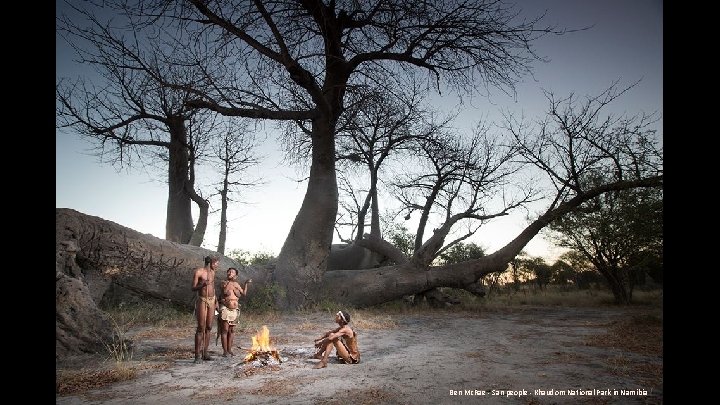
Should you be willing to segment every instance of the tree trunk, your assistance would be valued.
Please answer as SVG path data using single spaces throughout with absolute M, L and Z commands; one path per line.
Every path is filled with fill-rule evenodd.
M 327 122 L 317 118 L 313 123 L 312 146 L 312 161 L 307 190 L 301 207 L 293 223 L 279 255 L 274 275 L 275 281 L 284 289 L 284 293 L 275 296 L 275 303 L 280 309 L 297 309 L 316 301 L 326 267 L 333 236 L 333 227 L 337 211 L 338 199 L 335 165 L 335 149 L 334 128 Z
M 613 294 L 615 303 L 623 305 L 628 305 L 632 302 L 631 295 L 631 291 L 626 281 L 626 277 L 623 277 L 622 270 L 599 265 L 595 263 L 597 269 L 604 277 L 610 289 Z
M 433 267 L 423 266 L 415 260 L 407 261 L 400 265 L 362 270 L 345 270 L 325 271 L 337 205 L 337 192 L 334 174 L 334 142 L 321 139 L 312 145 L 316 150 L 307 193 L 300 212 L 296 218 L 276 265 L 242 267 L 231 259 L 221 256 L 218 284 L 223 280 L 222 273 L 230 266 L 238 268 L 240 282 L 252 277 L 254 285 L 250 293 L 278 286 L 288 292 L 283 296 L 275 296 L 281 308 L 298 308 L 321 299 L 328 299 L 343 304 L 359 307 L 382 303 L 437 287 L 453 287 L 475 291 L 479 279 L 488 274 L 506 270 L 508 264 L 537 233 L 553 219 L 583 202 L 580 196 L 549 211 L 533 222 L 506 246 L 488 256 L 456 264 Z M 58 355 L 72 350 L 88 349 L 98 341 L 90 331 L 99 331 L 98 336 L 107 336 L 107 319 L 97 306 L 112 290 L 129 292 L 146 299 L 159 299 L 182 305 L 192 312 L 195 295 L 191 290 L 193 269 L 202 266 L 204 256 L 217 254 L 201 247 L 179 244 L 144 234 L 100 218 L 86 215 L 70 209 L 56 208 L 56 346 Z M 378 241 L 368 240 L 366 246 L 385 246 Z M 584 197 L 593 198 L 594 194 L 590 193 Z M 73 302 L 87 303 L 75 306 Z
M 189 154 L 186 145 L 187 141 L 184 124 L 181 120 L 179 123 L 169 123 L 170 138 L 168 170 L 168 196 L 166 226 L 166 239 L 173 242 L 188 243 L 194 231 L 191 208 L 191 200 L 185 189 L 188 178 L 189 160 Z
M 227 206 L 228 208 L 227 198 L 228 192 L 227 177 L 224 182 L 223 190 L 220 192 L 221 196 L 221 205 L 220 226 L 218 240 L 217 252 L 221 254 L 225 254 L 225 248 L 227 232 Z
M 217 254 L 207 249 L 172 242 L 141 233 L 106 220 L 69 209 L 56 209 L 56 355 L 61 356 L 82 351 L 97 351 L 110 339 L 113 331 L 106 314 L 98 308 L 101 303 L 160 300 L 187 308 L 188 314 L 192 313 L 196 294 L 191 291 L 193 269 L 203 266 L 203 257 Z M 218 285 L 225 278 L 224 271 L 231 266 L 239 269 L 240 281 L 250 278 L 259 286 L 271 284 L 268 275 L 273 268 L 264 266 L 241 266 L 233 260 L 221 256 L 220 270 L 216 279 Z
M 201 246 L 203 241 L 207 226 L 209 211 L 209 202 L 197 194 L 194 189 L 192 184 L 189 181 L 186 191 L 190 195 L 192 200 L 198 205 L 199 209 L 198 221 L 192 234 L 192 236 L 188 244 L 195 246 Z

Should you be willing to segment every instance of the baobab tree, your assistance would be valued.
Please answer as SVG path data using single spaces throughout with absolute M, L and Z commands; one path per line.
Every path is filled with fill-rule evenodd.
M 641 163 L 642 171 L 624 171 L 624 176 L 594 187 L 560 187 L 546 210 L 509 244 L 486 257 L 445 266 L 432 266 L 428 260 L 441 249 L 456 219 L 452 214 L 407 262 L 384 268 L 353 272 L 325 271 L 338 205 L 336 167 L 338 127 L 356 100 L 373 88 L 393 89 L 407 82 L 400 79 L 428 74 L 435 89 L 467 93 L 490 86 L 512 90 L 515 80 L 529 71 L 535 56 L 531 44 L 539 36 L 553 31 L 550 27 L 538 28 L 538 20 L 521 20 L 518 10 L 498 1 L 435 1 L 413 4 L 397 1 L 356 2 L 280 1 L 266 4 L 260 1 L 210 2 L 195 0 L 171 2 L 147 0 L 128 5 L 140 28 L 162 27 L 164 33 L 175 29 L 178 53 L 172 55 L 172 63 L 193 68 L 204 86 L 187 81 L 163 82 L 164 87 L 184 90 L 195 96 L 184 103 L 191 108 L 207 109 L 226 115 L 296 123 L 299 136 L 308 136 L 311 154 L 307 192 L 270 277 L 286 293 L 276 296 L 279 308 L 297 308 L 327 298 L 366 306 L 441 285 L 470 289 L 485 274 L 504 270 L 511 259 L 547 224 L 578 207 L 582 202 L 608 191 L 662 185 L 662 160 L 653 149 L 635 142 L 640 134 L 635 131 L 622 138 L 606 131 L 593 120 L 586 123 L 601 138 L 607 135 L 611 143 L 587 142 L 583 151 L 575 147 L 540 149 L 540 157 L 584 163 L 588 170 L 605 170 L 607 165 L 623 166 Z M 542 159 L 533 158 L 535 144 L 515 127 L 507 126 L 526 162 L 547 169 Z M 393 249 L 385 240 L 371 238 L 362 242 L 382 254 Z M 562 184 L 577 182 L 573 171 L 566 172 L 545 171 Z M 193 58 L 197 37 L 204 39 L 205 58 Z M 589 153 L 596 158 L 586 162 L 582 153 Z M 542 140 L 547 130 L 533 133 Z M 502 210 L 481 215 L 500 215 Z
M 177 40 L 209 35 L 216 37 L 205 45 L 212 51 L 202 70 L 215 86 L 198 89 L 187 83 L 177 85 L 195 92 L 196 97 L 187 104 L 191 107 L 209 109 L 228 116 L 294 121 L 311 140 L 312 154 L 307 190 L 302 205 L 279 255 L 273 278 L 288 291 L 277 303 L 280 307 L 297 308 L 319 297 L 338 206 L 337 180 L 335 170 L 337 124 L 348 107 L 345 103 L 348 94 L 377 87 L 388 88 L 398 85 L 395 76 L 427 74 L 436 89 L 448 89 L 464 92 L 495 86 L 511 89 L 516 80 L 530 70 L 531 62 L 538 59 L 531 46 L 534 39 L 553 30 L 549 27 L 538 27 L 538 19 L 522 20 L 517 9 L 498 1 L 432 1 L 416 4 L 403 1 L 280 1 L 269 3 L 257 1 L 211 2 L 196 0 L 172 2 L 148 0 L 131 5 L 134 15 L 144 15 L 144 23 L 177 29 Z M 235 68 L 232 75 L 214 76 L 212 65 Z
M 199 246 L 202 242 L 207 221 L 208 204 L 195 187 L 195 165 L 217 122 L 212 112 L 189 107 L 186 102 L 192 93 L 165 86 L 161 83 L 172 79 L 193 81 L 193 74 L 189 69 L 178 66 L 165 66 L 162 62 L 164 52 L 172 52 L 160 42 L 136 37 L 131 41 L 124 38 L 122 31 L 116 32 L 110 23 L 101 20 L 89 10 L 73 7 L 74 16 L 62 15 L 57 18 L 57 30 L 77 52 L 78 63 L 93 67 L 96 74 L 93 80 L 85 76 L 75 81 L 65 77 L 57 83 L 56 121 L 59 130 L 72 130 L 94 143 L 97 155 L 103 160 L 121 166 L 134 167 L 134 157 L 144 165 L 166 173 L 168 188 L 166 228 L 166 239 L 174 242 L 189 243 Z M 193 223 L 191 206 L 193 199 L 202 210 L 196 230 Z M 160 162 L 166 163 L 165 167 L 158 167 Z

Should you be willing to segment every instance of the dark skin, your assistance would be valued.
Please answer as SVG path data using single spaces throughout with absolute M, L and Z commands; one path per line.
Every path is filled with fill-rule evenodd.
M 215 271 L 218 267 L 219 261 L 215 260 L 205 266 L 195 269 L 191 290 L 198 292 L 198 296 L 195 309 L 197 324 L 195 336 L 195 363 L 200 362 L 200 357 L 204 360 L 211 360 L 208 354 L 208 350 L 214 315 L 214 311 L 220 308 L 216 299 L 210 306 L 201 298 L 215 298 L 214 282 L 215 276 Z
M 340 357 L 346 358 L 350 356 L 344 345 L 339 340 L 341 336 L 354 337 L 354 332 L 342 319 L 339 314 L 335 314 L 335 321 L 339 326 L 338 328 L 328 331 L 314 341 L 315 347 L 319 350 L 313 357 L 321 361 L 312 368 L 318 369 L 327 367 L 328 358 L 333 346 Z
M 239 308 L 239 298 L 247 295 L 248 284 L 253 282 L 250 278 L 241 286 L 237 281 L 237 270 L 230 268 L 227 272 L 227 280 L 222 283 L 222 297 L 223 305 L 229 309 L 233 310 Z M 223 349 L 223 357 L 232 356 L 236 355 L 232 351 L 234 335 L 234 325 L 232 325 L 226 320 L 220 320 L 220 336 Z

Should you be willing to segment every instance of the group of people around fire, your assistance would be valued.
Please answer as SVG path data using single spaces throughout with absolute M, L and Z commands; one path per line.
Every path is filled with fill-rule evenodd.
M 220 283 L 220 291 L 216 293 L 215 282 L 215 274 L 219 264 L 219 258 L 215 256 L 206 256 L 204 260 L 204 266 L 196 268 L 193 275 L 192 290 L 198 294 L 195 306 L 195 312 L 197 324 L 195 335 L 195 363 L 212 360 L 208 352 L 213 323 L 217 320 L 218 326 L 218 336 L 221 342 L 223 350 L 223 357 L 236 356 L 233 351 L 234 329 L 238 322 L 240 310 L 240 298 L 247 296 L 248 287 L 252 280 L 248 278 L 242 285 L 238 281 L 238 270 L 232 266 L 227 269 L 227 278 Z M 324 333 L 314 341 L 317 350 L 312 357 L 321 361 L 313 368 L 326 368 L 330 353 L 335 349 L 336 355 L 339 360 L 347 364 L 357 364 L 360 360 L 360 356 L 357 343 L 357 334 L 349 325 L 351 316 L 345 311 L 340 310 L 335 315 L 335 321 L 339 326 Z

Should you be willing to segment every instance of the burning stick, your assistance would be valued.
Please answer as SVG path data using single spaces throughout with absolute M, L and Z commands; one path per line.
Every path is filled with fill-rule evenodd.
M 279 350 L 270 345 L 270 340 L 269 329 L 264 324 L 262 328 L 255 336 L 252 336 L 252 349 L 243 349 L 249 352 L 244 358 L 244 362 L 249 362 L 257 359 L 260 357 L 264 357 L 266 361 L 271 356 L 279 362 L 282 363 L 279 353 Z

